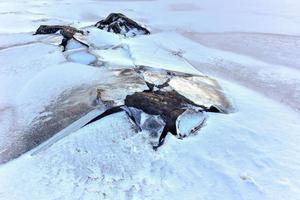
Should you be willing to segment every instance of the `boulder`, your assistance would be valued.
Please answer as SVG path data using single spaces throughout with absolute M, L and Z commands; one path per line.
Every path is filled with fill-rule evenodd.
M 179 116 L 183 114 L 187 110 L 194 108 L 198 112 L 202 112 L 204 111 L 201 105 L 197 105 L 174 90 L 168 91 L 162 91 L 158 90 L 156 91 L 151 91 L 137 92 L 131 95 L 128 95 L 125 99 L 125 105 L 128 107 L 132 107 L 141 110 L 147 114 L 161 117 L 165 124 L 164 128 L 160 136 L 159 141 L 157 146 L 162 145 L 167 134 L 169 132 L 177 136 L 177 131 L 176 122 Z
M 65 37 L 70 39 L 77 33 L 84 34 L 84 32 L 75 28 L 70 26 L 58 25 L 42 25 L 36 30 L 35 34 L 53 34 L 59 32 L 57 31 L 61 31 L 60 33 Z
M 150 31 L 145 28 L 123 14 L 119 13 L 111 13 L 108 17 L 96 23 L 95 26 L 100 29 L 106 30 L 106 31 L 124 35 L 124 36 L 133 37 L 137 35 L 143 35 L 150 34 Z

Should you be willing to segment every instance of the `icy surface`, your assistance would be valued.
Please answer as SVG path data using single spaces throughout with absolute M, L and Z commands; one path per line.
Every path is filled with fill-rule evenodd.
M 112 49 L 104 50 L 97 50 L 93 52 L 99 57 L 99 60 L 112 67 L 120 67 L 124 66 L 125 67 L 134 67 L 134 63 L 132 59 L 131 58 L 130 53 L 127 47 L 125 45 L 124 47 L 120 46 L 120 47 Z
M 134 122 L 138 127 L 141 130 L 149 133 L 149 141 L 152 146 L 157 146 L 158 144 L 159 138 L 163 130 L 165 125 L 166 125 L 161 116 L 157 115 L 150 115 L 142 111 L 142 110 L 131 107 L 127 107 L 125 108 L 129 115 L 133 117 L 134 121 Z
M 134 132 L 125 114 L 121 113 L 108 117 L 79 131 L 61 140 L 48 149 L 33 156 L 27 154 L 18 159 L 0 167 L 1 185 L 0 189 L 1 199 L 47 199 L 64 198 L 69 199 L 75 196 L 85 199 L 110 198 L 126 199 L 127 195 L 136 199 L 144 198 L 155 199 L 162 197 L 169 199 L 181 199 L 185 197 L 192 199 L 278 199 L 297 199 L 299 195 L 299 144 L 298 125 L 299 114 L 294 112 L 279 104 L 242 87 L 222 82 L 233 93 L 239 109 L 239 113 L 228 115 L 210 114 L 206 125 L 196 137 L 190 137 L 184 140 L 178 140 L 171 136 L 167 138 L 166 144 L 157 152 L 152 151 L 143 134 Z M 262 112 L 254 111 L 258 106 Z
M 189 109 L 190 110 L 186 110 L 176 121 L 176 126 L 179 138 L 187 137 L 188 136 L 195 133 L 198 130 L 204 126 L 206 115 L 204 112 L 201 112 Z
M 75 102 L 87 103 L 100 82 L 104 90 L 103 97 L 119 105 L 129 91 L 146 89 L 145 85 L 139 83 L 137 88 L 130 88 L 128 83 L 134 80 L 140 83 L 138 77 L 129 75 L 127 79 L 105 79 L 107 75 L 119 75 L 121 71 L 107 72 L 107 68 L 116 69 L 128 67 L 131 63 L 195 74 L 206 74 L 213 75 L 234 103 L 236 112 L 229 115 L 209 114 L 205 125 L 195 136 L 180 140 L 171 136 L 167 137 L 165 145 L 155 153 L 149 144 L 149 132 L 136 133 L 124 112 L 112 115 L 65 137 L 34 155 L 30 151 L 19 158 L 0 166 L 0 200 L 71 199 L 222 199 L 228 200 L 253 199 L 300 199 L 300 142 L 299 107 L 300 103 L 299 42 L 300 27 L 299 2 L 295 0 L 277 1 L 245 0 L 238 3 L 234 0 L 218 1 L 214 0 L 192 1 L 175 0 L 113 1 L 54 0 L 34 1 L 0 1 L 0 154 L 7 154 L 6 148 L 23 140 L 24 128 L 38 118 L 47 121 L 51 113 L 46 108 L 58 101 L 62 94 L 75 91 L 65 103 L 56 105 L 71 112 L 79 106 Z M 129 39 L 91 27 L 98 21 L 116 10 L 151 27 L 153 34 Z M 87 52 L 85 47 L 73 45 L 69 52 L 63 53 L 58 45 L 62 38 L 58 36 L 31 36 L 40 24 L 67 24 L 84 30 L 86 34 L 82 41 L 90 45 L 91 52 Z M 93 55 L 103 59 L 106 68 L 102 69 L 99 63 L 93 63 L 95 67 L 76 63 L 90 64 Z M 148 79 L 158 84 L 163 83 L 165 79 L 145 75 Z M 179 88 L 185 87 L 184 81 Z
M 166 48 L 162 45 L 166 43 L 163 36 L 162 38 L 160 33 L 156 35 L 142 36 L 130 39 L 127 43 L 130 46 L 131 56 L 134 60 L 136 65 L 153 66 L 151 67 L 159 68 L 181 72 L 189 73 L 194 74 L 201 74 L 196 69 L 184 60 L 179 57 L 173 53 L 171 49 Z
M 93 55 L 84 51 L 78 51 L 80 52 L 71 53 L 68 57 L 69 60 L 73 62 L 84 64 L 88 65 L 91 64 L 96 61 L 96 57 Z
M 120 44 L 123 37 L 124 36 L 122 36 L 99 29 L 95 27 L 91 28 L 88 28 L 89 33 L 88 34 L 87 39 L 91 46 L 99 48 L 106 48 L 116 46 Z

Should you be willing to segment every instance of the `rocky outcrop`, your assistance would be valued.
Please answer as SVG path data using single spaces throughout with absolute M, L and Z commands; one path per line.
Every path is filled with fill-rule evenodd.
M 125 111 L 138 130 L 142 130 L 148 133 L 153 140 L 149 142 L 155 149 L 163 144 L 167 133 L 171 133 L 178 138 L 183 138 L 195 133 L 205 124 L 207 112 L 228 113 L 232 111 L 231 105 L 217 81 L 209 77 L 199 73 L 198 75 L 155 68 L 149 66 L 137 65 L 132 61 L 132 65 L 120 66 L 108 62 L 97 66 L 102 72 L 98 75 L 104 77 L 96 83 L 83 90 L 78 90 L 66 97 L 67 103 L 57 102 L 49 109 L 53 114 L 47 118 L 47 122 L 45 124 L 42 118 L 37 118 L 34 126 L 30 126 L 30 131 L 32 137 L 38 133 L 45 133 L 45 137 L 40 137 L 40 139 L 33 143 L 29 140 L 26 150 L 37 145 L 62 129 L 65 129 L 76 120 L 85 116 L 97 109 L 102 110 L 86 120 L 81 121 L 77 128 L 82 127 L 94 122 L 114 113 L 118 112 Z M 101 55 L 119 48 L 119 45 L 105 46 L 101 46 L 101 40 L 111 36 L 119 39 L 120 37 L 114 34 L 110 34 L 98 29 L 101 29 L 130 37 L 140 34 L 149 34 L 149 31 L 124 15 L 119 13 L 112 13 L 105 19 L 100 21 L 95 25 L 99 28 L 91 27 L 85 28 L 86 36 L 83 31 L 69 26 L 54 25 L 52 26 L 43 25 L 38 28 L 35 34 L 53 34 L 60 33 L 63 37 L 62 45 L 68 49 L 65 55 L 71 56 L 73 52 L 78 53 L 82 51 L 87 52 L 76 56 L 82 56 L 95 54 L 96 61 L 101 61 Z M 125 48 L 124 50 L 126 59 L 132 59 L 132 52 Z M 84 48 L 76 43 L 83 41 L 91 46 L 89 48 Z M 110 59 L 120 59 L 122 62 L 123 55 L 116 54 Z M 95 31 L 102 34 L 91 34 Z M 74 106 L 69 103 L 74 100 Z M 67 47 L 68 40 L 72 40 L 71 41 Z
M 162 145 L 168 132 L 179 138 L 182 138 L 194 133 L 204 125 L 206 120 L 206 112 L 228 113 L 232 110 L 230 105 L 218 84 L 212 79 L 206 76 L 194 75 L 187 74 L 163 70 L 155 70 L 145 67 L 141 67 L 135 70 L 139 74 L 141 74 L 149 89 L 129 94 L 124 98 L 124 104 L 109 108 L 103 113 L 93 119 L 85 125 L 92 123 L 116 112 L 125 111 L 131 119 L 136 125 L 139 130 L 146 130 L 150 133 L 151 137 L 156 136 L 156 142 L 150 141 L 154 148 L 156 148 Z M 101 94 L 97 94 L 97 98 L 100 102 L 103 98 Z
M 96 23 L 96 25 L 95 25 L 97 28 L 105 30 L 109 32 L 113 32 L 117 34 L 121 34 L 125 36 L 132 37 L 138 35 L 143 35 L 150 34 L 150 31 L 145 28 L 123 14 L 119 13 L 111 13 L 108 17 Z
M 128 95 L 125 100 L 125 105 L 129 107 L 133 107 L 141 110 L 148 114 L 161 116 L 165 123 L 166 124 L 160 136 L 158 146 L 162 144 L 168 132 L 172 133 L 173 135 L 177 135 L 176 125 L 176 121 L 179 116 L 186 110 L 188 106 L 198 106 L 174 90 L 170 91 L 161 91 L 157 90 L 159 91 L 155 91 L 137 92 L 132 95 Z

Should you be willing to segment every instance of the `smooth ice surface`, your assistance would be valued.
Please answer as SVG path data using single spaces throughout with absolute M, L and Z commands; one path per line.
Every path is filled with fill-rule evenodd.
M 78 51 L 80 52 L 70 53 L 72 54 L 68 55 L 68 59 L 73 62 L 84 64 L 88 65 L 96 61 L 96 57 L 90 53 L 83 51 Z
M 106 48 L 116 46 L 120 44 L 123 37 L 124 36 L 122 36 L 99 29 L 95 27 L 91 28 L 88 28 L 87 31 L 89 31 L 87 38 L 88 43 L 91 44 L 92 47 L 101 48 Z
M 98 50 L 94 51 L 95 55 L 96 55 L 99 57 L 98 59 L 106 64 L 108 65 L 106 66 L 117 67 L 123 67 L 121 66 L 128 67 L 134 67 L 134 62 L 131 58 L 130 52 L 126 46 L 120 46 L 120 47 L 112 49 L 104 50 Z
M 189 73 L 194 74 L 199 74 L 201 73 L 183 59 L 175 54 L 177 53 L 172 51 L 172 49 L 169 49 L 164 46 L 166 43 L 163 37 L 161 37 L 161 34 L 156 34 L 158 35 L 143 36 L 132 38 L 126 42 L 130 46 L 131 56 L 133 58 L 136 65 L 141 65 L 148 66 L 181 72 Z

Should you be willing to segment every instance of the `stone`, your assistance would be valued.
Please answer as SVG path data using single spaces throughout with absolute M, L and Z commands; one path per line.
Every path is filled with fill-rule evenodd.
M 58 25 L 40 25 L 40 27 L 36 30 L 35 35 L 38 34 L 54 34 L 58 32 L 59 31 L 61 31 L 61 34 L 65 37 L 70 39 L 77 33 L 84 34 L 84 32 L 75 28 L 70 26 Z
M 88 47 L 88 45 L 75 38 L 74 35 L 78 33 L 83 35 L 85 33 L 82 31 L 70 26 L 58 25 L 41 25 L 36 31 L 34 35 L 41 34 L 54 34 L 59 32 L 63 37 L 64 37 L 60 45 L 63 46 L 63 51 L 65 51 L 69 40 L 73 39 L 80 43 L 81 44 Z
M 137 35 L 145 35 L 150 34 L 150 31 L 145 28 L 123 14 L 119 13 L 111 13 L 108 17 L 96 23 L 95 26 L 100 29 L 115 33 L 125 35 L 123 36 L 133 37 Z
M 125 104 L 127 107 L 131 107 L 142 110 L 144 112 L 150 115 L 155 115 L 159 116 L 164 120 L 165 126 L 160 136 L 158 145 L 157 147 L 162 145 L 167 134 L 169 132 L 176 136 L 177 136 L 177 131 L 176 122 L 178 117 L 187 110 L 187 106 L 193 107 L 199 107 L 198 111 L 202 113 L 203 109 L 201 105 L 197 105 L 174 90 L 170 91 L 157 91 L 151 91 L 137 92 L 131 95 L 128 95 L 125 100 Z

